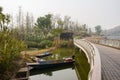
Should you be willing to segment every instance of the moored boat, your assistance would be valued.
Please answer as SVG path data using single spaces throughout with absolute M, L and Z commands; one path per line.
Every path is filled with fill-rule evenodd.
M 44 69 L 48 68 L 59 67 L 67 65 L 70 65 L 74 63 L 74 60 L 71 58 L 64 58 L 66 59 L 56 60 L 52 60 L 44 61 L 40 61 L 33 63 L 28 63 L 26 64 L 34 69 Z
M 36 69 L 38 70 L 34 69 L 30 70 L 30 75 L 33 75 L 31 76 L 38 74 L 43 74 L 52 73 L 57 71 L 67 69 L 71 69 L 69 68 L 74 69 L 75 68 L 74 65 L 70 64 L 72 65 L 66 65 L 59 67 L 46 69 Z
M 52 54 L 48 52 L 45 52 L 43 53 L 35 56 L 38 58 L 41 58 L 52 55 Z

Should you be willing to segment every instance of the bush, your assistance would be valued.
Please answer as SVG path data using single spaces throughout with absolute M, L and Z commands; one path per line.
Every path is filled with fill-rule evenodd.
M 10 15 L 2 13 L 2 9 L 0 6 L 0 79 L 3 80 L 10 80 L 10 76 L 11 78 L 13 71 L 14 73 L 16 68 L 17 68 L 16 66 L 21 63 L 17 62 L 19 57 L 19 61 L 20 59 L 20 52 L 26 48 L 25 44 L 24 43 L 24 42 L 19 40 L 17 36 L 16 38 L 15 35 L 16 33 L 10 30 L 9 30 L 7 26 L 9 25 L 10 21 Z
M 29 49 L 30 48 L 39 48 L 40 46 L 39 45 L 40 43 L 33 41 L 27 41 L 26 43 Z
M 68 41 L 60 41 L 59 46 L 60 47 L 67 47 L 68 43 Z
M 74 46 L 73 41 L 74 40 L 54 40 L 53 45 L 57 47 L 73 47 Z
M 52 46 L 52 41 L 50 40 L 43 40 L 40 42 L 28 41 L 26 42 L 29 49 L 30 48 L 47 48 Z
M 18 60 L 19 57 L 20 59 L 20 52 L 26 48 L 26 47 L 23 41 L 18 40 L 15 36 L 14 38 L 13 32 L 9 30 L 4 30 L 6 31 L 0 31 L 0 74 L 3 74 L 0 76 L 4 76 L 4 74 L 9 77 L 4 78 L 7 80 L 7 78 L 11 77 L 10 76 L 10 74 L 7 74 L 9 75 L 6 74 L 10 72 L 11 74 L 11 69 L 12 71 L 13 67 L 15 67 L 15 64 L 14 64 L 16 60 Z
M 40 42 L 40 47 L 43 48 L 47 48 L 52 46 L 52 41 L 48 40 L 44 40 Z

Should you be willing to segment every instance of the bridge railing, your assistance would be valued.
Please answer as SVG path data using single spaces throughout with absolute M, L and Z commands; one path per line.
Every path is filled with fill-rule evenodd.
M 74 39 L 74 44 L 78 47 L 83 50 L 87 57 L 88 61 L 88 62 L 90 65 L 90 69 L 88 77 L 89 80 L 101 80 L 101 65 L 100 56 L 98 51 L 96 47 L 91 43 L 86 40 L 80 39 Z
M 120 40 L 113 39 L 109 39 L 99 38 L 90 38 L 86 39 L 89 40 L 91 42 L 104 45 L 114 47 L 120 49 Z

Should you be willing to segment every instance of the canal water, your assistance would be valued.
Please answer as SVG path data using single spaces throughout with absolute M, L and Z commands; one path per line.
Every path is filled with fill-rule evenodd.
M 88 71 L 83 71 L 84 67 L 84 66 L 88 66 L 87 68 L 88 68 L 87 70 L 89 70 L 89 67 L 88 64 L 87 63 L 83 64 L 83 62 L 80 62 L 84 65 L 83 66 L 82 65 L 80 69 L 80 67 L 81 63 L 80 65 L 78 62 L 76 62 L 72 65 L 64 66 L 57 68 L 48 69 L 42 70 L 34 70 L 30 71 L 30 80 L 87 80 Z M 77 56 L 75 60 L 77 61 L 80 57 L 81 53 L 80 55 L 79 51 L 76 51 L 75 48 L 61 48 L 57 49 L 53 51 L 52 52 L 53 55 L 51 56 L 49 56 L 42 59 L 49 60 L 57 60 L 62 59 L 67 57 L 71 57 L 73 54 L 77 54 Z M 84 57 L 82 56 L 81 56 L 82 58 Z M 84 77 L 79 77 L 82 76 Z M 84 61 L 85 63 L 85 60 Z
M 36 72 L 32 71 L 31 77 L 30 75 L 30 80 L 78 80 L 75 70 L 69 67 L 66 68 L 64 68 L 53 70 L 47 70 L 42 73 L 40 72 L 42 71 L 34 71 Z

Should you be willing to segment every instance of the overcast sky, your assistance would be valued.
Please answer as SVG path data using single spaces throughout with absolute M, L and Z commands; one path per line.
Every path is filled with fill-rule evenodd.
M 63 16 L 67 15 L 71 16 L 72 20 L 77 21 L 82 24 L 86 24 L 90 27 L 95 27 L 97 25 L 101 25 L 103 29 L 107 29 L 112 28 L 116 26 L 120 25 L 120 0 L 0 0 L 0 6 L 2 6 L 4 10 L 5 13 L 9 13 L 15 15 L 18 13 L 18 7 L 21 6 L 24 13 L 25 12 L 32 12 L 35 17 L 41 16 L 50 13 L 55 14 L 59 14 Z

